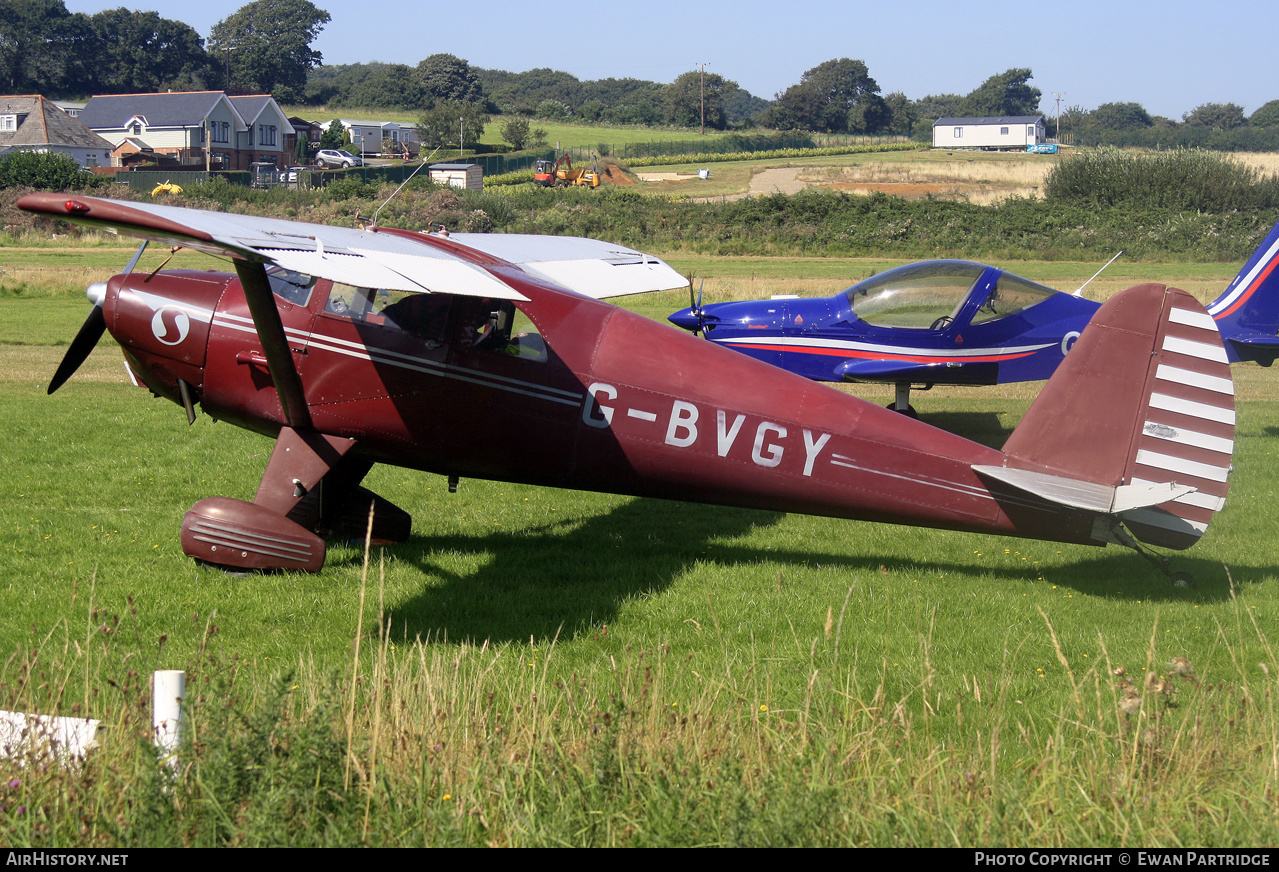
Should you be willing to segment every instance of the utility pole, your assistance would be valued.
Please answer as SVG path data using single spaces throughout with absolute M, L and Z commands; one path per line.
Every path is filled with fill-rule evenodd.
M 459 117 L 459 162 L 464 154 L 464 117 Z
M 700 71 L 701 108 L 701 135 L 705 136 L 705 98 L 704 75 L 704 69 L 707 63 L 698 64 Z
M 1053 92 L 1053 95 L 1056 99 L 1056 129 L 1057 127 L 1056 136 L 1059 145 L 1061 141 L 1060 119 L 1061 111 L 1061 103 L 1062 99 L 1065 95 L 1065 92 Z

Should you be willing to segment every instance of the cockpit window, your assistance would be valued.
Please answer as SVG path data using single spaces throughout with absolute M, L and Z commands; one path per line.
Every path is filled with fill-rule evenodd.
M 266 272 L 269 284 L 274 294 L 290 303 L 299 306 L 306 306 L 316 281 L 314 277 L 306 275 L 277 266 L 268 268 Z
M 994 288 L 972 319 L 973 324 L 985 323 L 1019 313 L 1055 295 L 1057 291 L 1006 272 L 1001 274 Z
M 878 326 L 914 329 L 944 329 L 957 314 L 967 296 L 986 268 L 980 264 L 958 261 L 931 261 L 902 266 L 871 277 L 849 288 L 845 293 L 856 316 L 866 323 Z
M 508 301 L 474 297 L 353 287 L 334 282 L 324 311 L 327 316 L 353 320 L 366 325 L 408 334 L 422 340 L 429 350 L 447 345 L 458 353 L 473 348 L 539 362 L 548 360 L 546 346 L 534 323 Z

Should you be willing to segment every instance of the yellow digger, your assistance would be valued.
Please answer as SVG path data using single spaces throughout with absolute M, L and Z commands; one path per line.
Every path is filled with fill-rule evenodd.
M 599 187 L 600 177 L 597 166 L 593 164 L 590 170 L 573 168 L 569 156 L 566 152 L 555 161 L 547 160 L 537 160 L 534 179 L 536 184 L 546 187 L 584 186 L 591 188 Z

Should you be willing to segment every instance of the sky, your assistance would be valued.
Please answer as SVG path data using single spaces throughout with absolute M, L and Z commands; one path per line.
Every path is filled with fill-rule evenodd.
M 1272 40 L 1279 38 L 1279 4 L 1271 0 L 1069 0 L 908 0 L 901 2 L 854 0 L 671 0 L 610 4 L 496 0 L 459 7 L 373 0 L 311 0 L 332 17 L 314 44 L 327 64 L 381 62 L 414 65 L 434 53 L 451 53 L 477 67 L 520 72 L 542 67 L 566 71 L 581 79 L 635 78 L 667 83 L 702 64 L 757 96 L 770 100 L 823 61 L 845 57 L 864 61 L 883 94 L 902 92 L 913 99 L 936 94 L 967 94 L 991 76 L 1015 67 L 1032 69 L 1032 85 L 1044 93 L 1039 110 L 1051 118 L 1059 105 L 1090 110 L 1109 102 L 1140 102 L 1149 113 L 1177 120 L 1203 103 L 1237 103 L 1249 114 L 1279 95 Z M 228 0 L 191 4 L 186 0 L 65 0 L 68 11 L 92 13 L 122 6 L 185 22 L 207 38 L 212 26 L 245 4 Z

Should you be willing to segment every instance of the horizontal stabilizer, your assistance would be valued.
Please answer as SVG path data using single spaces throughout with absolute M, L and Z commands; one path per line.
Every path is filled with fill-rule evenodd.
M 1194 492 L 1195 487 L 1170 482 L 1111 486 L 1035 471 L 987 465 L 974 465 L 974 471 L 1046 500 L 1069 507 L 1107 514 L 1115 514 L 1134 509 L 1153 506 L 1173 500 Z

